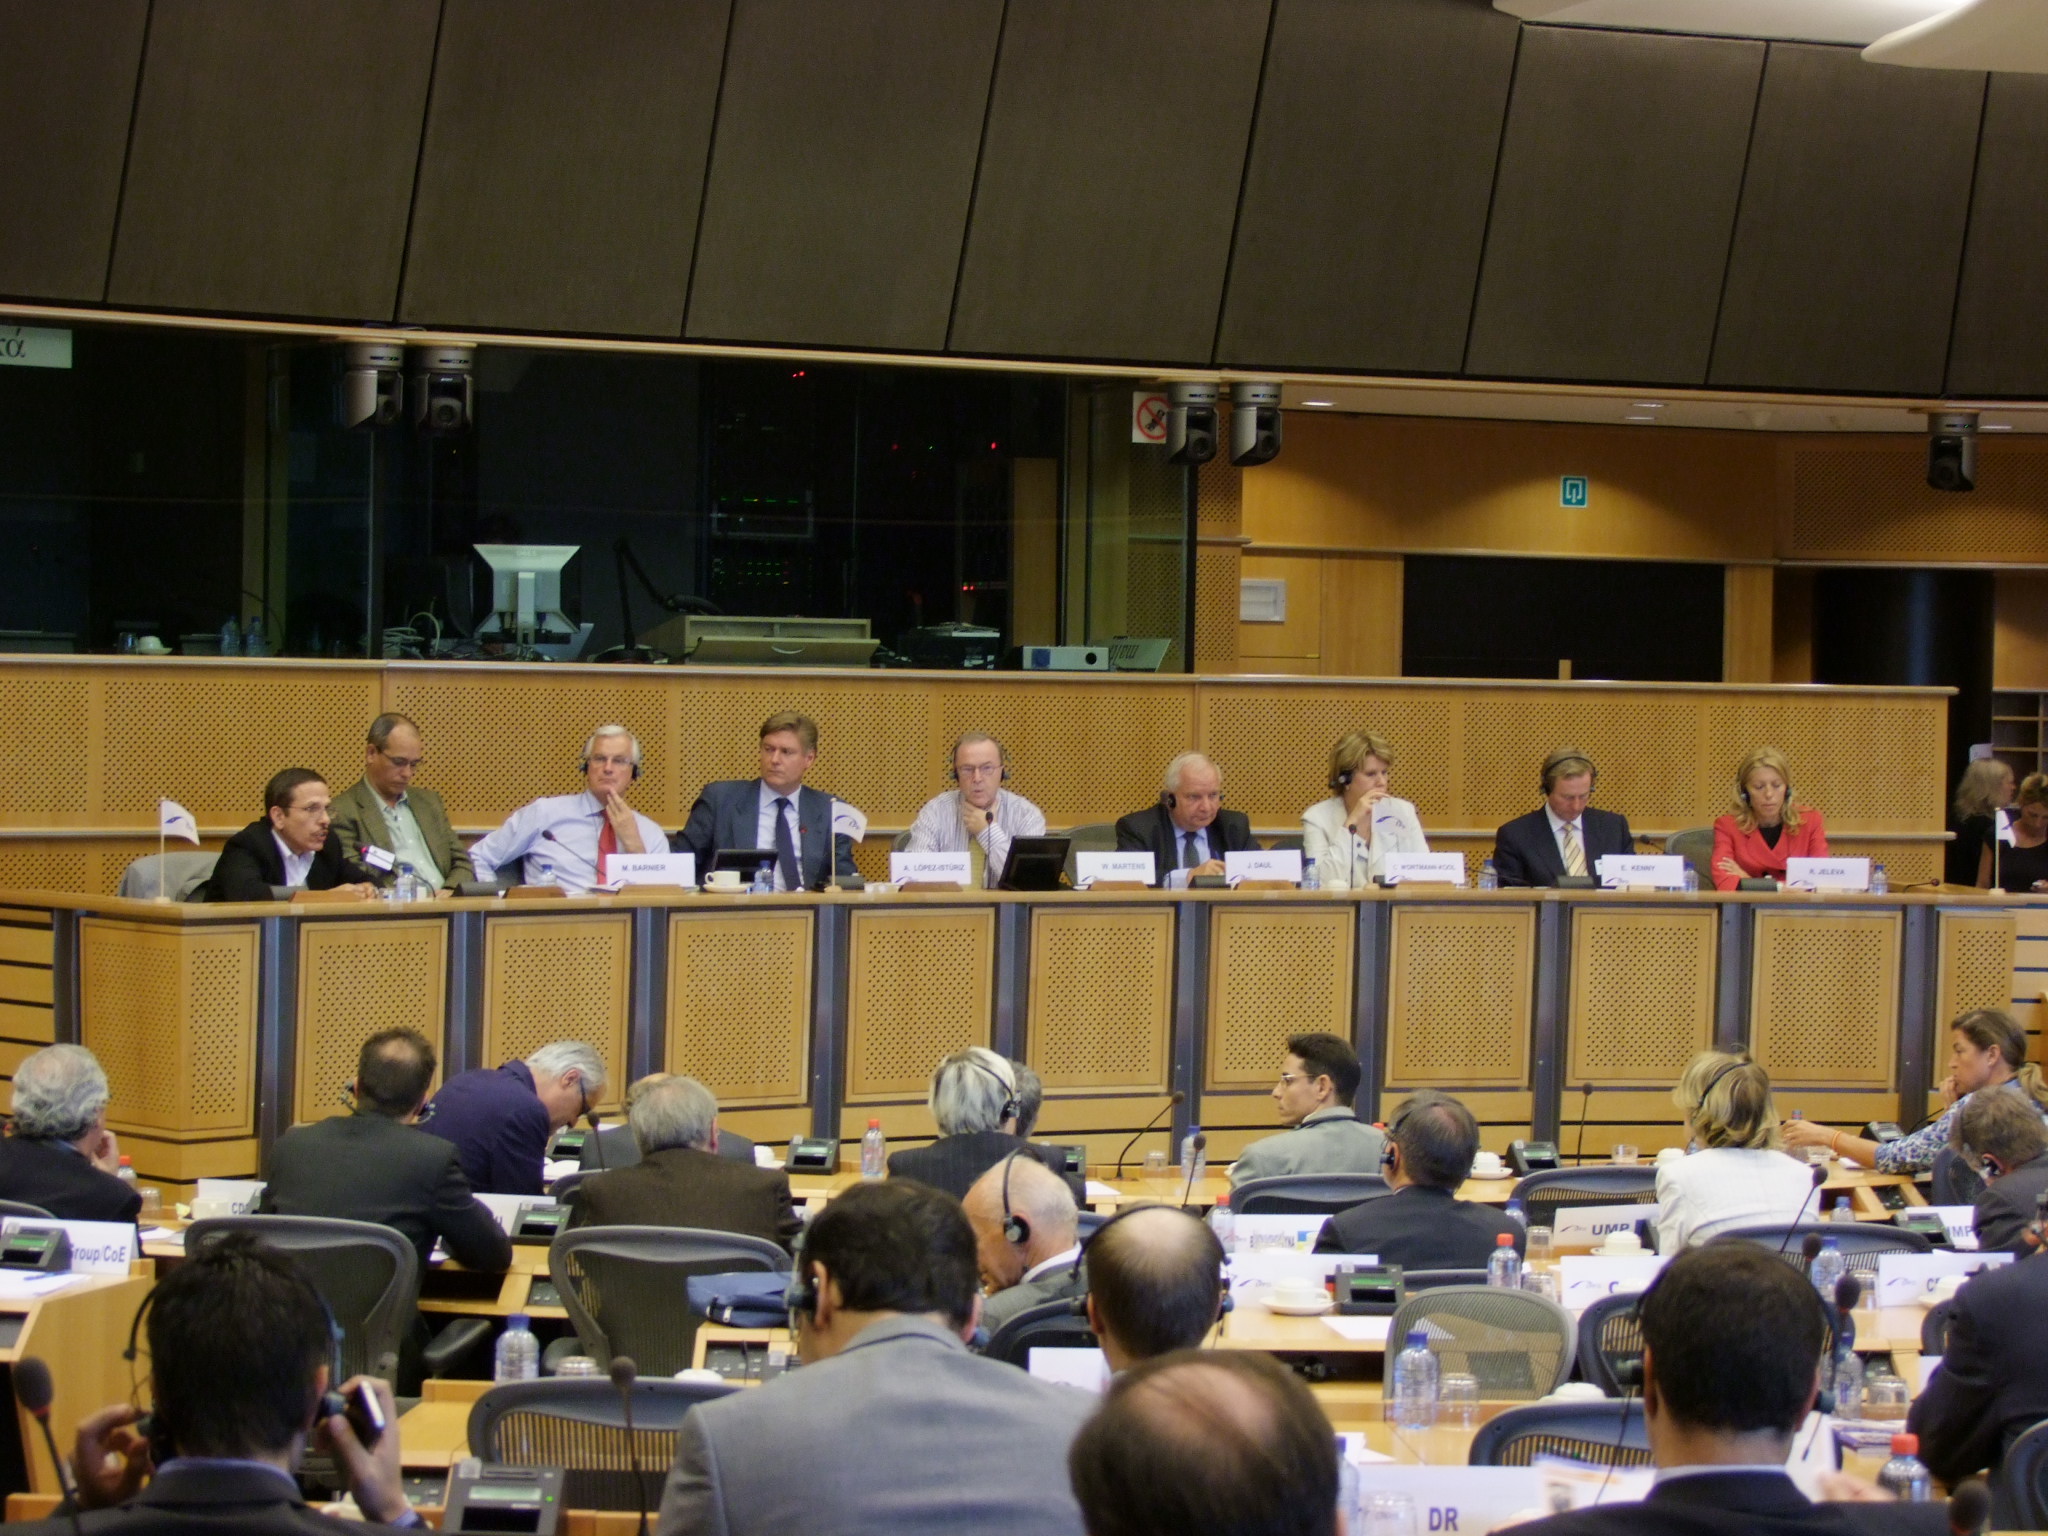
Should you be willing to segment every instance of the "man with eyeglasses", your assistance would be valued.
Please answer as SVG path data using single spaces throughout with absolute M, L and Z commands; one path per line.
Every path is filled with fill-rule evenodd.
M 951 754 L 950 776 L 958 786 L 933 798 L 920 810 L 909 833 L 908 851 L 915 853 L 968 853 L 976 885 L 995 889 L 1001 881 L 1014 837 L 1044 837 L 1047 821 L 1038 807 L 1003 787 L 1009 775 L 1006 757 L 1000 741 L 984 732 L 971 732 L 958 738 Z
M 432 1101 L 421 1128 L 456 1145 L 465 1175 L 479 1192 L 537 1196 L 545 1192 L 544 1162 L 550 1134 L 587 1116 L 602 1095 L 607 1079 L 606 1066 L 593 1045 L 565 1039 L 545 1044 L 524 1059 L 461 1073 L 445 1082 Z
M 1225 853 L 1255 851 L 1260 847 L 1243 812 L 1224 809 L 1221 768 L 1202 753 L 1188 752 L 1175 757 L 1166 767 L 1157 804 L 1119 818 L 1115 828 L 1118 852 L 1149 852 L 1153 856 L 1156 887 L 1183 889 L 1195 878 L 1225 875 Z
M 1293 1035 L 1286 1043 L 1279 1080 L 1272 1092 L 1278 1116 L 1290 1129 L 1250 1144 L 1229 1172 L 1233 1188 L 1255 1179 L 1294 1174 L 1381 1173 L 1388 1140 L 1381 1130 L 1360 1120 L 1352 1107 L 1362 1075 L 1360 1060 L 1347 1041 L 1330 1033 Z
M 509 871 L 529 885 L 556 885 L 571 895 L 581 895 L 607 882 L 607 863 L 612 854 L 667 853 L 668 838 L 658 823 L 628 806 L 626 797 L 641 771 L 643 750 L 634 734 L 621 724 L 605 724 L 593 731 L 585 744 L 581 766 L 586 786 L 581 794 L 540 798 L 524 806 L 469 850 L 478 881 L 492 881 Z
M 470 856 L 453 829 L 440 794 L 412 782 L 425 757 L 417 722 L 400 713 L 383 713 L 370 724 L 363 777 L 332 802 L 332 824 L 347 857 L 368 870 L 382 887 L 394 884 L 399 867 L 409 866 L 433 890 L 451 889 L 459 882 L 475 879 Z

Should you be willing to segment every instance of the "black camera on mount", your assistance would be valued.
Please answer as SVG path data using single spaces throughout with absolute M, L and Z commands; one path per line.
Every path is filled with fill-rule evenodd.
M 1239 382 L 1232 385 L 1233 408 L 1230 457 L 1232 464 L 1246 467 L 1266 464 L 1278 456 L 1282 445 L 1281 386 L 1274 382 Z
M 463 430 L 474 424 L 474 385 L 475 347 L 464 345 L 413 346 L 409 351 L 412 413 L 415 424 L 432 435 L 445 435 Z
M 1168 385 L 1169 403 L 1167 430 L 1168 462 L 1199 466 L 1214 458 L 1218 448 L 1219 420 L 1217 408 L 1218 388 L 1214 383 L 1175 382 Z
M 1967 492 L 1975 489 L 1979 416 L 1973 412 L 1929 413 L 1929 448 L 1927 482 L 1932 489 L 1951 492 Z

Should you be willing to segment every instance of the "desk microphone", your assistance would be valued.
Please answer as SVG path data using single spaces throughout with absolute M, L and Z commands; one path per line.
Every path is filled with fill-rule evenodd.
M 610 1379 L 620 1394 L 624 1414 L 628 1453 L 639 1516 L 639 1536 L 647 1536 L 650 1512 L 633 1419 L 632 1390 L 637 1378 L 637 1366 L 629 1356 L 613 1355 L 610 1365 Z
M 1991 1512 L 1991 1496 L 1983 1480 L 1973 1477 L 1962 1482 L 1955 1490 L 1947 1503 L 1947 1520 L 1953 1536 L 1975 1536 L 1985 1528 Z
M 1188 1168 L 1186 1186 L 1180 1208 L 1185 1210 L 1191 1197 L 1193 1183 L 1198 1169 L 1204 1160 L 1207 1142 L 1206 1133 L 1197 1130 L 1190 1138 L 1191 1152 L 1188 1158 Z
M 1149 1121 L 1128 1140 L 1117 1159 L 1115 1177 L 1120 1180 L 1128 1153 L 1139 1139 L 1157 1126 L 1160 1119 L 1171 1110 L 1185 1101 L 1186 1094 L 1176 1089 Z
M 1828 1177 L 1825 1165 L 1817 1165 L 1812 1168 L 1811 1178 L 1812 1186 L 1795 1215 L 1794 1221 L 1781 1239 L 1779 1253 L 1783 1256 L 1793 1234 L 1804 1220 L 1808 1208 Z M 1821 1250 L 1822 1240 L 1819 1234 L 1808 1232 L 1802 1240 L 1802 1251 L 1809 1269 L 1813 1260 Z
M 597 1171 L 605 1171 L 604 1153 L 602 1144 L 601 1115 L 596 1109 L 590 1109 L 584 1117 L 590 1130 L 597 1163 Z
M 40 1426 L 76 1536 L 83 1536 L 79 1518 L 77 1490 L 67 1475 L 65 1462 L 58 1451 L 50 1423 L 50 1412 L 54 1397 L 54 1382 L 48 1365 L 41 1358 L 30 1356 L 19 1359 L 13 1370 L 14 1392 L 21 1407 L 34 1417 Z

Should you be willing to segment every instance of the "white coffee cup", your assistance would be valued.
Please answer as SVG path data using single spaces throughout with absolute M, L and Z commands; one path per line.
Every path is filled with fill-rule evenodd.
M 1471 1177 L 1479 1179 L 1498 1179 L 1505 1175 L 1505 1165 L 1498 1154 L 1483 1150 L 1475 1154 L 1470 1171 Z
M 1641 1238 L 1634 1231 L 1617 1231 L 1606 1234 L 1599 1251 L 1604 1256 L 1639 1255 L 1643 1250 Z
M 711 871 L 705 879 L 706 888 L 722 891 L 739 891 L 746 887 L 741 871 L 728 869 Z

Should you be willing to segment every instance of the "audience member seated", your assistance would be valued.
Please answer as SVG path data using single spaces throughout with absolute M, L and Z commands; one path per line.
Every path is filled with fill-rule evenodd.
M 2048 1128 L 2031 1103 L 2016 1095 L 1995 1093 L 1974 1095 L 1954 1119 L 1954 1145 L 1987 1184 L 1975 1203 L 1973 1223 L 1980 1251 L 2029 1255 L 2034 1248 L 2026 1239 L 2036 1220 L 2040 1200 L 2048 1191 Z
M 1827 1322 L 1819 1297 L 1800 1271 L 1766 1248 L 1731 1243 L 1690 1250 L 1674 1258 L 1645 1293 L 1639 1307 L 1643 1343 L 1640 1407 L 1657 1473 L 1652 1493 L 1643 1501 L 1607 1503 L 1515 1527 L 1520 1536 L 1708 1536 L 1719 1532 L 1781 1536 L 1843 1536 L 1857 1532 L 1947 1536 L 1944 1505 L 1881 1502 L 1815 1503 L 1782 1470 L 1818 1394 Z
M 1068 1449 L 1094 1399 L 967 1352 L 977 1315 L 975 1238 L 957 1200 L 911 1182 L 857 1184 L 833 1200 L 811 1223 L 798 1257 L 789 1305 L 803 1367 L 757 1388 L 699 1404 L 685 1418 L 661 1502 L 659 1535 L 787 1536 L 800 1530 L 950 1536 L 970 1531 L 1019 1536 L 1079 1536 L 1081 1521 L 1063 1473 Z
M 670 1076 L 635 1093 L 628 1119 L 641 1156 L 638 1163 L 586 1179 L 576 1192 L 570 1226 L 645 1225 L 734 1232 L 790 1246 L 803 1225 L 794 1209 L 787 1172 L 748 1165 L 718 1155 L 717 1101 L 708 1088 L 687 1076 Z
M 701 880 L 717 850 L 774 850 L 773 888 L 778 891 L 822 890 L 828 881 L 856 876 L 850 837 L 833 829 L 833 796 L 802 783 L 818 754 L 818 729 L 813 719 L 786 711 L 768 717 L 759 730 L 760 775 L 755 780 L 714 782 L 705 786 L 694 803 L 683 831 L 673 840 L 674 849 L 693 853 Z
M 59 1044 L 36 1050 L 21 1060 L 12 1077 L 11 1134 L 0 1142 L 0 1198 L 39 1206 L 60 1219 L 125 1222 L 136 1219 L 141 1202 L 137 1187 L 118 1176 L 120 1156 L 116 1135 L 105 1124 L 110 1092 L 107 1077 L 92 1053 L 78 1044 Z
M 643 753 L 636 736 L 621 724 L 599 726 L 586 741 L 581 767 L 586 787 L 581 793 L 540 798 L 524 806 L 469 850 L 478 881 L 491 881 L 509 877 L 530 885 L 557 885 L 570 895 L 582 895 L 607 881 L 606 861 L 614 854 L 666 853 L 669 839 L 658 823 L 630 807 L 625 799 L 641 770 Z
M 1974 1009 L 1961 1015 L 1950 1024 L 1949 1072 L 1938 1087 L 1946 1107 L 1940 1116 L 1900 1139 L 1881 1143 L 1809 1120 L 1789 1120 L 1780 1127 L 1786 1147 L 1796 1153 L 1812 1146 L 1823 1146 L 1833 1154 L 1885 1173 L 1910 1173 L 1931 1169 L 1939 1153 L 1952 1144 L 1953 1121 L 1961 1105 L 1974 1093 L 1985 1090 L 2008 1091 L 2032 1101 L 2038 1110 L 2048 1103 L 2048 1088 L 2038 1067 L 2027 1059 L 2028 1037 L 2011 1015 L 1996 1009 Z
M 1821 813 L 1812 807 L 1797 805 L 1791 799 L 1791 774 L 1787 758 L 1775 748 L 1766 746 L 1752 751 L 1737 768 L 1735 809 L 1715 819 L 1712 881 L 1719 890 L 1734 890 L 1743 878 L 1767 878 L 1784 882 L 1789 858 L 1826 857 L 1829 851 Z
M 1668 1256 L 1734 1227 L 1793 1223 L 1814 1209 L 1814 1169 L 1783 1151 L 1769 1077 L 1761 1066 L 1742 1056 L 1709 1051 L 1697 1055 L 1687 1066 L 1671 1096 L 1684 1113 L 1694 1149 L 1684 1158 L 1659 1164 L 1656 1172 L 1658 1249 Z
M 338 1385 L 328 1378 L 335 1352 L 327 1309 L 311 1280 L 293 1259 L 235 1233 L 167 1271 L 145 1304 L 150 1424 L 145 1438 L 141 1408 L 132 1400 L 103 1408 L 78 1424 L 72 1468 L 81 1513 L 13 1527 L 36 1536 L 161 1536 L 211 1530 L 258 1536 L 346 1535 L 361 1524 L 319 1514 L 306 1506 L 295 1477 L 309 1441 L 334 1457 L 363 1516 L 378 1524 L 423 1529 L 405 1496 L 395 1402 L 388 1384 L 363 1376 Z M 331 1386 L 376 1393 L 390 1429 L 365 1449 L 343 1413 L 328 1413 Z
M 329 789 L 321 775 L 306 768 L 289 768 L 274 775 L 265 788 L 265 816 L 227 839 L 211 876 L 202 888 L 204 900 L 215 902 L 267 902 L 276 899 L 273 887 L 316 891 L 343 890 L 367 899 L 377 893 L 371 874 L 345 855 L 340 838 L 332 829 Z
M 1964 1283 L 1953 1301 L 1948 1338 L 1939 1364 L 1909 1411 L 1907 1428 L 1920 1437 L 1920 1456 L 1934 1476 L 1951 1485 L 1975 1472 L 1996 1470 L 2015 1438 L 2048 1417 L 2048 1259 L 2037 1250 L 2042 1238 L 2037 1225 L 2032 1235 L 2037 1251 L 2006 1266 L 1983 1270 Z
M 962 1199 L 981 1174 L 1018 1151 L 1038 1158 L 1039 1152 L 1014 1133 L 1020 1107 L 1015 1079 L 1007 1059 L 983 1047 L 970 1047 L 944 1058 L 934 1074 L 927 1101 L 941 1137 L 925 1147 L 892 1152 L 887 1161 L 890 1178 L 913 1179 Z
M 488 1209 L 475 1199 L 452 1144 L 416 1128 L 436 1067 L 435 1049 L 418 1031 L 392 1027 L 370 1037 L 361 1048 L 354 1090 L 355 1112 L 290 1129 L 272 1147 L 266 1162 L 267 1185 L 259 1208 L 262 1213 L 353 1220 L 389 1226 L 414 1243 L 424 1275 L 436 1237 L 445 1243 L 450 1255 L 468 1270 L 503 1271 L 511 1261 L 510 1239 Z
M 1999 825 L 2016 792 L 2016 780 L 2012 766 L 1996 758 L 1981 758 L 1971 762 L 1958 782 L 1949 827 L 1953 837 L 1945 852 L 1944 877 L 1947 884 L 1987 887 L 1992 884 L 1991 847 Z
M 629 1123 L 601 1125 L 596 1131 L 585 1136 L 577 1153 L 580 1170 L 598 1172 L 631 1166 L 640 1160 L 640 1151 Z M 717 1156 L 757 1167 L 754 1141 L 721 1122 L 718 1128 L 715 1151 Z M 671 1077 L 667 1072 L 656 1072 L 636 1080 L 628 1086 L 625 1097 L 628 1115 L 639 1094 Z
M 1395 1113 L 1385 1154 L 1385 1176 L 1393 1193 L 1363 1202 L 1338 1214 L 1326 1227 L 1320 1246 L 1326 1251 L 1377 1255 L 1380 1261 L 1413 1270 L 1484 1269 L 1504 1233 L 1514 1239 L 1518 1253 L 1525 1244 L 1525 1230 L 1496 1207 L 1456 1199 L 1456 1191 L 1468 1176 L 1480 1139 L 1476 1119 L 1462 1102 L 1441 1093 L 1423 1092 L 1408 1100 Z
M 960 736 L 953 749 L 949 774 L 956 786 L 933 798 L 921 808 L 910 830 L 907 851 L 915 853 L 969 853 L 974 888 L 998 888 L 1016 837 L 1044 837 L 1047 823 L 1039 807 L 1004 787 L 1010 773 L 1002 746 L 993 736 L 977 732 Z
M 1011 1155 L 985 1173 L 971 1186 L 963 1205 L 976 1239 L 979 1270 L 986 1296 L 982 1309 L 982 1330 L 990 1336 L 1016 1315 L 1048 1301 L 1074 1298 L 1086 1290 L 1079 1269 L 1077 1209 L 1067 1182 L 1031 1156 Z
M 1011 1059 L 1010 1064 L 1015 1085 L 1018 1108 L 1014 1133 L 1021 1139 L 1030 1139 L 1042 1109 L 1044 1094 L 1043 1082 L 1035 1070 L 1022 1061 Z
M 1086 1316 L 1112 1372 L 1121 1372 L 1134 1363 L 1202 1344 L 1224 1315 L 1227 1292 L 1223 1249 L 1206 1222 L 1189 1212 L 1168 1205 L 1146 1205 L 1127 1210 L 1099 1228 L 1082 1251 L 1087 1290 Z
M 395 884 L 397 868 L 408 865 L 436 891 L 476 878 L 468 851 L 453 828 L 440 794 L 412 782 L 425 756 L 417 723 L 401 713 L 380 714 L 369 727 L 363 776 L 332 802 L 333 827 L 348 858 L 367 870 L 381 887 Z
M 539 1195 L 545 1192 L 544 1163 L 550 1135 L 588 1115 L 595 1096 L 601 1096 L 607 1080 L 606 1067 L 593 1046 L 573 1040 L 549 1042 L 524 1061 L 509 1061 L 494 1069 L 477 1068 L 448 1080 L 435 1095 L 423 1129 L 456 1145 L 464 1172 L 473 1188 L 484 1193 Z
M 1154 805 L 1121 817 L 1115 825 L 1117 851 L 1152 854 L 1156 887 L 1182 889 L 1192 878 L 1225 875 L 1225 853 L 1255 851 L 1260 847 L 1243 812 L 1223 809 L 1222 775 L 1216 764 L 1203 754 L 1191 752 L 1175 757 L 1166 767 L 1159 799 Z
M 2048 891 L 2048 774 L 2034 773 L 2022 781 L 2017 792 L 2015 808 L 2009 819 L 2009 839 L 1993 848 L 1989 843 L 1980 855 L 1980 885 L 2017 893 Z
M 1337 1514 L 1340 1480 L 1337 1437 L 1312 1392 L 1295 1374 L 1270 1356 L 1253 1352 L 1189 1350 L 1150 1360 L 1112 1381 L 1097 1413 L 1084 1425 L 1069 1454 L 1069 1473 L 1089 1536 L 1333 1536 L 1344 1528 Z
M 1429 852 L 1415 806 L 1387 792 L 1393 753 L 1385 739 L 1369 731 L 1353 731 L 1340 738 L 1331 751 L 1328 783 L 1333 795 L 1302 812 L 1302 852 L 1305 863 L 1312 862 L 1315 885 L 1323 889 L 1365 888 L 1384 871 L 1387 854 Z
M 1233 1188 L 1255 1179 L 1291 1174 L 1380 1173 L 1386 1141 L 1385 1133 L 1357 1118 L 1352 1106 L 1363 1073 L 1359 1060 L 1349 1042 L 1329 1033 L 1296 1034 L 1287 1041 L 1278 1082 L 1272 1093 L 1279 1119 L 1291 1129 L 1247 1145 L 1229 1172 Z
M 1497 828 L 1493 859 L 1501 887 L 1555 886 L 1563 876 L 1597 876 L 1597 859 L 1607 855 L 1631 855 L 1637 850 L 1625 815 L 1589 808 L 1598 776 L 1594 763 L 1580 750 L 1568 747 L 1555 750 L 1544 761 L 1539 778 L 1545 805 Z

